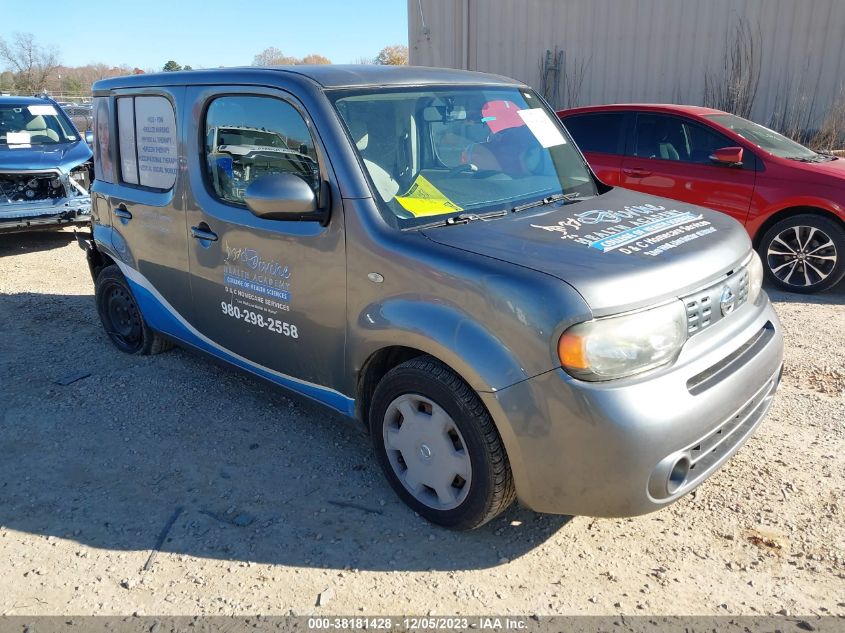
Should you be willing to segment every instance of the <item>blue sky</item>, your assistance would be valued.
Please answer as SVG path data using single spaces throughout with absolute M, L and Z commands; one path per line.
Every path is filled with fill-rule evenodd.
M 386 45 L 407 43 L 407 1 L 403 0 L 246 0 L 224 2 L 215 0 L 89 0 L 79 3 L 51 0 L 37 2 L 39 18 L 34 20 L 32 2 L 3 2 L 0 35 L 8 41 L 15 32 L 31 32 L 39 44 L 58 46 L 61 63 L 72 67 L 98 61 L 113 66 L 124 64 L 144 68 L 160 68 L 169 59 L 196 67 L 250 65 L 255 54 L 270 46 L 278 47 L 286 55 L 301 57 L 311 53 L 323 54 L 336 63 L 352 63 L 360 57 L 373 57 Z

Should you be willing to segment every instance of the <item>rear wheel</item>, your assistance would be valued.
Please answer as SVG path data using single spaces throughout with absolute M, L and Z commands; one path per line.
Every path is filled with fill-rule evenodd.
M 390 484 L 403 501 L 427 520 L 454 529 L 474 529 L 494 518 L 513 502 L 515 494 L 509 463 L 502 442 L 490 416 L 475 392 L 452 370 L 431 357 L 421 357 L 402 364 L 387 373 L 376 388 L 370 412 L 371 435 L 379 462 Z
M 105 330 L 114 345 L 123 352 L 130 354 L 150 355 L 159 353 L 171 347 L 170 343 L 163 337 L 149 328 L 143 318 L 128 284 L 117 266 L 110 265 L 100 271 L 95 284 L 95 296 L 98 313 Z
M 787 218 L 776 223 L 765 233 L 759 244 L 759 251 L 768 281 L 780 289 L 800 293 L 813 293 L 831 288 L 845 276 L 845 230 L 834 220 L 813 214 L 802 214 Z

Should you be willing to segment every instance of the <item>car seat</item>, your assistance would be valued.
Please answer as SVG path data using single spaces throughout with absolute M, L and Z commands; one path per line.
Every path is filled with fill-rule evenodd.
M 46 121 L 43 116 L 39 115 L 32 118 L 26 125 L 25 130 L 30 133 L 30 138 L 31 142 L 38 143 L 50 142 L 55 143 L 59 143 L 59 136 L 57 132 L 48 128 Z
M 395 197 L 399 190 L 399 184 L 386 169 L 372 159 L 380 155 L 374 149 L 375 142 L 371 142 L 370 131 L 367 124 L 358 116 L 351 116 L 348 125 L 350 133 L 355 144 L 361 155 L 372 180 L 379 194 L 386 203 Z

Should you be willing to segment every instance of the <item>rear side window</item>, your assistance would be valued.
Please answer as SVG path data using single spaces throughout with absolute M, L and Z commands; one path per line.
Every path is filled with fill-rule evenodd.
M 622 154 L 622 134 L 624 125 L 625 113 L 602 113 L 578 115 L 564 119 L 564 125 L 573 137 L 580 150 L 587 152 L 596 152 L 612 154 Z
M 110 140 L 110 106 L 108 97 L 96 97 L 93 102 L 94 122 L 94 141 L 93 154 L 95 170 L 95 178 L 102 181 L 112 183 L 116 181 L 112 159 L 112 144 Z
M 289 173 L 302 177 L 319 196 L 319 171 L 315 146 L 307 124 L 297 110 L 290 104 L 273 96 L 221 96 L 212 101 L 206 113 L 205 138 L 206 167 L 210 183 L 217 196 L 225 202 L 243 204 L 245 191 L 251 182 L 263 176 L 284 173 Z
M 123 182 L 161 190 L 168 190 L 173 187 L 178 169 L 178 155 L 175 114 L 172 104 L 166 98 L 159 96 L 138 96 L 136 97 L 118 97 L 117 102 L 117 120 L 121 178 Z

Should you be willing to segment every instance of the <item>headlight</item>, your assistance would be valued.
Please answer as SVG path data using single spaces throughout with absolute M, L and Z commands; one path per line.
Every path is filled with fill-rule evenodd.
M 673 361 L 677 356 L 687 337 L 687 327 L 685 310 L 682 301 L 674 301 L 655 308 L 613 317 L 599 319 L 574 325 L 564 332 L 558 343 L 558 354 L 563 367 L 568 373 L 583 380 L 596 381 L 615 379 L 645 371 Z
M 756 302 L 761 292 L 764 273 L 763 269 L 763 265 L 759 256 L 755 251 L 752 251 L 752 255 L 748 265 L 748 301 L 752 304 Z

